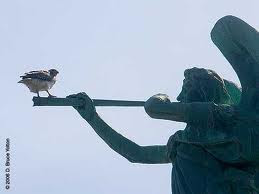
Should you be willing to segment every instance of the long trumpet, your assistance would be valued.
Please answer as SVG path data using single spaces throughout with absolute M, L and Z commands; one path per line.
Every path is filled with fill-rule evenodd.
M 39 97 L 33 97 L 33 106 L 80 106 L 84 105 L 84 101 L 81 99 L 65 98 L 61 98 Z M 111 100 L 97 99 L 93 99 L 93 104 L 96 106 L 118 106 L 135 107 L 144 106 L 145 102 L 146 101 L 137 101 L 119 100 Z

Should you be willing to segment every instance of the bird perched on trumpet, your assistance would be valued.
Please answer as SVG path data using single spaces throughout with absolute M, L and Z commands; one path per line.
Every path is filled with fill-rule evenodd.
M 45 91 L 48 93 L 49 97 L 56 97 L 49 93 L 49 90 L 52 88 L 56 81 L 56 77 L 59 72 L 55 69 L 51 69 L 47 71 L 43 70 L 35 71 L 32 71 L 28 72 L 21 76 L 19 77 L 23 78 L 17 83 L 22 83 L 26 85 L 32 93 L 37 93 L 38 97 L 40 97 L 39 94 L 40 91 Z

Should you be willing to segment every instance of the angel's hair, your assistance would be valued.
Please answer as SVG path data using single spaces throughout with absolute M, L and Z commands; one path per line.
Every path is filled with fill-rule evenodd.
M 215 71 L 209 69 L 199 68 L 194 67 L 190 69 L 186 69 L 184 73 L 185 79 L 190 80 L 194 85 L 195 83 L 196 87 L 200 94 L 201 100 L 205 102 L 213 102 L 219 104 L 234 104 L 233 98 L 232 93 L 227 90 L 231 89 L 231 91 L 235 85 L 236 89 L 238 89 L 238 88 L 234 83 L 227 80 L 222 79 Z

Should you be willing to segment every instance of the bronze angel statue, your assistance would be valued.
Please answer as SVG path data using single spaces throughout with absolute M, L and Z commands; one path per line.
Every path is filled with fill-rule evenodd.
M 201 68 L 193 68 L 185 70 L 182 90 L 177 98 L 178 102 L 171 102 L 166 94 L 156 94 L 145 102 L 145 110 L 150 117 L 157 119 L 163 119 L 187 123 L 185 130 L 180 130 L 171 136 L 165 145 L 140 146 L 118 133 L 102 120 L 96 111 L 92 100 L 84 92 L 66 97 L 84 99 L 84 106 L 74 107 L 96 132 L 111 148 L 131 162 L 138 163 L 154 164 L 165 163 L 172 164 L 172 193 L 177 194 L 252 194 L 259 193 L 259 178 L 258 174 L 259 160 L 259 65 L 259 34 L 255 29 L 237 17 L 231 16 L 225 16 L 216 23 L 211 32 L 211 38 L 214 43 L 229 62 L 239 77 L 242 89 L 232 82 L 221 78 L 215 71 Z

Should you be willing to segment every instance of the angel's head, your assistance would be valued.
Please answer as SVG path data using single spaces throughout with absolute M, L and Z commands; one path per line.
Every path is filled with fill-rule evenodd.
M 231 97 L 230 96 L 226 88 L 224 81 L 215 71 L 207 69 L 194 67 L 190 69 L 186 69 L 184 73 L 184 77 L 185 77 L 183 81 L 182 91 L 181 92 L 177 98 L 178 101 L 183 102 L 213 102 L 219 104 L 230 104 Z

